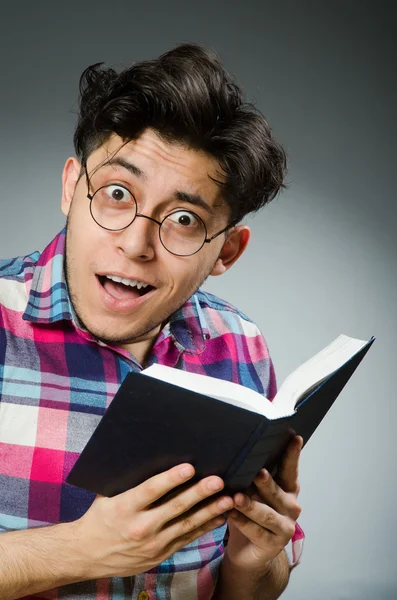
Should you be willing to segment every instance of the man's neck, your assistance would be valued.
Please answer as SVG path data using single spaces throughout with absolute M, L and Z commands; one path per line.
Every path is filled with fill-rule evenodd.
M 155 334 L 145 339 L 139 341 L 122 344 L 119 346 L 131 353 L 142 366 L 144 369 L 148 359 L 152 348 L 154 344 L 157 337 L 161 330 L 161 326 L 160 325 Z

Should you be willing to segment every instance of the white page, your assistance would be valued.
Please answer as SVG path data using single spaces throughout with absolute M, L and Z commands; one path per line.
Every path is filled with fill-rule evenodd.
M 301 365 L 284 380 L 272 403 L 262 395 L 242 385 L 212 377 L 180 370 L 156 364 L 142 371 L 146 375 L 171 383 L 180 387 L 212 397 L 227 403 L 264 415 L 269 418 L 273 419 L 294 414 L 296 401 L 308 390 L 316 386 L 344 364 L 366 345 L 367 341 L 357 339 L 341 334 L 341 335 L 315 355 Z
M 367 341 L 349 337 L 342 334 L 326 347 L 291 373 L 284 381 L 275 397 L 273 403 L 277 408 L 277 413 L 281 406 L 285 408 L 286 414 L 290 413 L 301 395 L 324 380 L 330 375 L 335 372 L 366 345 Z
M 150 376 L 190 390 L 199 393 L 215 398 L 219 400 L 266 416 L 269 418 L 274 418 L 274 409 L 271 402 L 264 396 L 244 386 L 216 378 L 188 372 L 157 364 L 155 364 L 142 371 L 142 374 Z

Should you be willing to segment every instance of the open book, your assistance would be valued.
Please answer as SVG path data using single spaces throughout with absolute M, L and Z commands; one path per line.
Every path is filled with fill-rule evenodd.
M 139 373 L 129 373 L 67 478 L 67 482 L 107 496 L 112 496 L 135 486 L 154 475 L 183 462 L 191 462 L 196 468 L 195 480 L 213 474 L 218 475 L 225 480 L 226 490 L 233 491 L 246 489 L 263 465 L 273 473 L 292 435 L 302 435 L 305 445 L 369 349 L 375 338 L 365 341 L 341 335 L 329 345 L 295 370 L 286 378 L 272 402 L 257 392 L 238 384 L 203 375 L 191 373 L 156 364 Z

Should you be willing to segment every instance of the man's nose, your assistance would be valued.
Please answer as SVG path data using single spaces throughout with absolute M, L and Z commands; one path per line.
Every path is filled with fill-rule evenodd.
M 119 242 L 119 246 L 128 257 L 133 258 L 139 258 L 142 260 L 150 260 L 154 257 L 156 244 L 159 243 L 159 224 L 152 218 L 142 214 L 137 213 L 133 222 L 125 229 L 120 232 Z

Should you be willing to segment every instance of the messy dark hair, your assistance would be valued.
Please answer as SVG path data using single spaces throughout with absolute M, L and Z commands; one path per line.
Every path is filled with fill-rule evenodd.
M 155 59 L 136 63 L 119 73 L 98 63 L 86 68 L 80 79 L 80 110 L 74 140 L 76 152 L 84 167 L 89 155 L 108 140 L 115 133 L 126 142 L 136 138 L 149 127 L 167 141 L 183 143 L 190 148 L 204 151 L 218 161 L 222 171 L 216 180 L 222 188 L 222 196 L 231 209 L 231 220 L 240 221 L 246 214 L 256 211 L 272 200 L 282 187 L 286 169 L 286 156 L 282 147 L 273 136 L 270 127 L 261 113 L 252 105 L 244 101 L 242 91 L 225 70 L 216 54 L 198 45 L 189 43 L 181 45 Z

